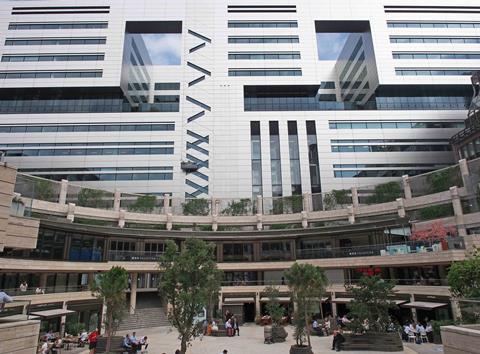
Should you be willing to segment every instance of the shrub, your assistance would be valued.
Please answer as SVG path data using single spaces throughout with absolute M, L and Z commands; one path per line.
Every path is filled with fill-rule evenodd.
M 156 201 L 156 196 L 152 195 L 145 195 L 137 198 L 134 204 L 132 204 L 129 208 L 129 210 L 139 212 L 147 213 L 153 211 Z
M 209 205 L 209 201 L 206 199 L 191 199 L 182 204 L 183 210 L 183 214 L 185 215 L 208 216 L 210 211 Z
M 390 202 L 402 197 L 402 188 L 398 182 L 390 182 L 382 184 L 376 186 L 372 195 L 367 198 L 367 204 L 376 204 Z
M 458 186 L 458 187 L 462 186 L 462 182 L 460 176 L 457 172 L 456 167 L 452 167 L 446 169 L 429 174 L 426 179 L 429 185 L 428 186 L 430 193 L 436 193 L 449 190 L 450 187 L 454 186 Z
M 80 206 L 85 207 L 100 208 L 104 207 L 106 203 L 103 199 L 104 195 L 104 191 L 100 190 L 86 188 L 82 188 L 77 197 L 77 205 Z
M 420 216 L 421 220 L 428 220 L 433 219 L 440 218 L 453 215 L 453 206 L 450 204 L 444 204 L 442 205 L 437 205 L 424 208 L 423 207 L 420 211 Z
M 349 195 L 350 191 L 348 190 L 343 189 L 341 190 L 333 190 L 328 193 L 325 194 L 323 200 L 325 207 L 326 210 L 334 210 L 337 206 L 338 205 L 342 206 L 342 207 L 348 204 L 351 204 L 351 199 Z
M 225 209 L 221 211 L 221 214 L 226 215 L 230 215 L 234 216 L 239 215 L 246 215 L 251 209 L 251 207 L 252 203 L 250 199 L 246 198 L 242 199 L 238 200 L 240 201 L 231 201 Z

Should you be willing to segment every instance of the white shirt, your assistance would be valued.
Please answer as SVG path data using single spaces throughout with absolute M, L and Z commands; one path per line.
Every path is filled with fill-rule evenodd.
M 425 327 L 424 329 L 423 325 L 418 325 L 417 327 L 417 331 L 422 334 L 425 334 L 426 332 Z
M 318 328 L 318 322 L 315 320 L 312 325 L 313 328 Z
M 427 324 L 426 328 L 426 332 L 432 332 L 433 330 L 432 326 L 429 324 Z
M 19 288 L 21 292 L 26 292 L 28 287 L 28 285 L 26 284 L 22 284 L 24 283 L 20 284 Z
M 47 354 L 48 352 L 48 346 L 47 342 L 44 342 L 41 348 L 41 354 Z

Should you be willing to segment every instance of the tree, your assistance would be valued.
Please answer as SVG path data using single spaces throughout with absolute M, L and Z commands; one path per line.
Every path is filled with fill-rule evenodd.
M 278 326 L 281 322 L 283 316 L 284 310 L 279 301 L 280 292 L 278 288 L 273 286 L 268 286 L 265 290 L 264 295 L 267 297 L 268 301 L 266 304 L 266 310 L 271 318 L 274 325 Z
M 202 216 L 206 216 L 210 213 L 209 206 L 209 201 L 206 199 L 191 199 L 182 204 L 183 208 L 183 214 L 186 215 Z
M 469 299 L 476 299 L 480 298 L 480 252 L 476 248 L 469 257 L 465 261 L 456 262 L 451 265 L 447 275 L 448 283 L 454 296 Z
M 394 286 L 392 282 L 383 280 L 377 275 L 372 276 L 362 276 L 356 286 L 352 285 L 346 287 L 347 291 L 352 294 L 353 300 L 347 305 L 351 314 L 355 320 L 348 325 L 353 330 L 359 332 L 366 330 L 363 326 L 363 321 L 368 320 L 368 330 L 376 332 L 386 332 L 390 319 L 388 310 L 396 305 L 390 300 L 394 294 L 393 290 Z
M 142 196 L 139 196 L 136 200 L 129 208 L 129 210 L 138 212 L 147 213 L 148 213 L 154 210 L 156 200 L 156 196 L 154 195 L 146 195 Z
M 374 204 L 390 202 L 402 197 L 402 188 L 398 182 L 390 182 L 382 184 L 376 186 L 372 195 L 367 198 L 367 204 Z
M 34 183 L 34 192 L 32 197 L 36 199 L 48 201 L 52 201 L 54 194 L 53 184 L 54 182 L 49 180 L 41 179 L 36 179 Z
M 295 320 L 295 331 L 294 335 L 297 346 L 303 346 L 305 335 L 308 343 L 308 347 L 311 347 L 310 335 L 308 329 L 309 313 L 315 305 L 324 294 L 328 281 L 322 268 L 307 264 L 294 263 L 285 273 L 285 277 L 292 294 L 292 301 L 297 304 L 297 310 L 294 316 Z
M 217 293 L 220 288 L 221 273 L 218 269 L 214 260 L 215 245 L 194 238 L 186 240 L 180 252 L 173 241 L 167 241 L 165 252 L 160 261 L 160 267 L 164 270 L 160 290 L 165 297 L 169 304 L 168 319 L 177 330 L 181 341 L 181 353 L 185 354 L 187 347 L 192 340 L 200 334 L 201 327 L 194 323 L 194 317 L 207 306 L 212 293 Z
M 429 189 L 430 193 L 436 193 L 449 190 L 450 187 L 455 186 L 462 187 L 462 182 L 458 172 L 458 167 L 451 167 L 446 169 L 445 169 L 429 174 L 426 179 L 429 185 Z
M 111 337 L 114 335 L 120 321 L 126 310 L 126 295 L 125 291 L 128 286 L 128 273 L 124 268 L 115 266 L 108 271 L 99 275 L 92 285 L 91 288 L 93 295 L 102 300 L 106 308 L 105 321 L 104 319 L 107 339 L 106 344 L 106 352 L 108 353 L 110 349 Z
M 326 210 L 332 210 L 336 209 L 337 205 L 344 207 L 348 204 L 352 203 L 349 193 L 351 193 L 351 191 L 343 189 L 341 190 L 333 190 L 328 193 L 325 194 L 323 200 L 325 207 Z
M 243 198 L 238 201 L 234 201 L 229 202 L 227 207 L 221 211 L 222 216 L 223 215 L 230 215 L 234 216 L 241 215 L 247 215 L 252 206 L 251 200 L 247 198 Z
M 77 205 L 83 207 L 102 208 L 105 203 L 103 199 L 104 195 L 104 191 L 100 190 L 86 188 L 82 188 L 77 197 Z

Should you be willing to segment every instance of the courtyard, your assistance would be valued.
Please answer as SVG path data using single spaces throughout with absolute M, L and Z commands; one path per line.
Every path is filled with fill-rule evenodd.
M 263 327 L 251 324 L 248 324 L 241 327 L 240 331 L 240 336 L 232 337 L 204 337 L 201 339 L 196 339 L 188 350 L 187 354 L 219 354 L 226 348 L 229 354 L 248 354 L 252 353 L 273 354 L 285 354 L 289 353 L 290 346 L 294 343 L 292 336 L 293 327 L 286 328 L 289 335 L 286 342 L 268 345 L 263 343 Z M 148 352 L 154 354 L 173 354 L 179 347 L 176 331 L 166 327 L 160 327 L 156 328 L 146 328 L 136 330 L 137 336 L 148 336 L 149 344 Z M 443 353 L 441 346 L 430 344 L 417 345 L 415 344 L 410 344 L 405 346 L 403 353 L 408 354 L 421 353 L 419 354 L 439 353 Z M 332 336 L 327 337 L 312 337 L 312 346 L 315 354 L 326 353 L 332 352 L 331 348 Z M 360 353 L 364 354 L 373 353 L 379 354 L 381 352 L 353 351 L 341 351 L 346 354 L 356 354 Z M 124 335 L 127 333 L 117 333 L 117 335 Z

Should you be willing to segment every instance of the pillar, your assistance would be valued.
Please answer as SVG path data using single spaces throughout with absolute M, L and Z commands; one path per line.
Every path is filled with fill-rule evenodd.
M 358 191 L 357 187 L 353 187 L 355 186 L 351 187 L 351 192 L 352 204 L 354 208 L 358 208 L 359 206 L 359 202 Z
M 336 302 L 334 302 L 336 296 L 334 291 L 333 293 L 332 291 L 331 296 L 331 301 L 332 317 L 336 318 L 338 314 L 337 311 L 337 306 Z
M 450 301 L 452 310 L 453 318 L 460 321 L 462 319 L 462 315 L 461 310 L 458 299 L 452 298 Z
M 114 211 L 118 211 L 120 210 L 121 202 L 121 192 L 117 189 L 115 189 L 114 192 L 114 200 L 113 207 Z
M 302 196 L 302 209 L 303 211 L 308 213 L 311 210 L 310 205 L 310 197 L 308 192 L 304 192 Z
M 93 285 L 93 284 L 95 280 L 95 273 L 88 273 L 88 284 L 89 286 Z
M 167 214 L 170 212 L 170 195 L 168 194 L 164 194 L 163 197 L 163 205 L 164 213 Z
M 406 212 L 404 204 L 404 199 L 402 198 L 398 198 L 396 199 L 397 205 L 397 212 L 399 217 L 401 218 L 405 218 L 406 216 Z
M 402 182 L 404 191 L 404 195 L 405 199 L 411 199 L 412 197 L 412 193 L 410 184 L 410 180 L 408 175 L 403 175 L 402 178 Z
M 123 228 L 125 225 L 125 210 L 121 209 L 119 210 L 118 227 Z
M 137 286 L 138 273 L 131 273 L 131 278 L 130 297 L 130 309 L 129 307 L 130 314 L 134 314 L 135 312 L 136 306 Z
M 303 211 L 301 212 L 302 220 L 302 227 L 305 229 L 307 229 L 309 225 L 308 220 L 308 213 L 307 211 Z
M 457 228 L 459 236 L 466 236 L 467 234 L 465 226 L 463 211 L 459 194 L 458 193 L 458 188 L 455 186 L 451 187 L 450 186 L 450 191 L 452 202 L 453 209 L 454 211 L 455 221 Z
M 257 195 L 256 198 L 256 205 L 257 215 L 262 215 L 263 213 L 263 199 L 261 195 Z
M 60 324 L 60 337 L 63 338 L 65 334 L 66 319 L 66 315 L 62 315 L 61 317 Z M 63 310 L 66 310 L 67 308 L 67 303 L 68 302 L 64 301 L 62 306 Z
M 68 221 L 72 222 L 74 221 L 75 213 L 75 204 L 73 203 L 68 203 L 68 206 L 67 217 L 66 217 Z
M 355 216 L 353 206 L 347 206 L 348 214 L 348 220 L 350 224 L 354 224 L 355 222 Z
M 411 310 L 412 317 L 413 321 L 417 322 L 418 320 L 417 316 L 417 312 L 416 308 L 412 307 Z M 415 298 L 413 294 L 411 294 L 410 297 L 410 302 L 414 302 L 415 300 Z
M 39 277 L 39 282 L 38 286 L 40 289 L 45 290 L 47 286 L 47 282 L 48 274 L 46 273 L 41 273 Z
M 462 159 L 458 161 L 459 165 L 460 172 L 462 177 L 463 184 L 466 188 L 468 186 L 469 178 L 470 172 L 469 174 L 469 169 L 468 164 L 466 159 Z
M 68 180 L 62 179 L 61 182 L 59 197 L 59 204 L 66 204 L 67 195 L 68 189 Z
M 260 294 L 261 293 L 257 292 L 255 294 L 255 313 L 256 317 L 262 316 L 261 312 L 261 308 L 260 303 L 261 305 L 260 298 Z

